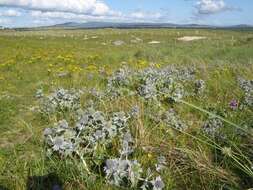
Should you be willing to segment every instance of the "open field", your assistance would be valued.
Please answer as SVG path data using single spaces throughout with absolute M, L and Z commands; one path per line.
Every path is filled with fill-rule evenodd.
M 49 189 L 49 187 L 43 188 L 44 180 L 50 188 L 55 179 L 65 189 L 139 189 L 146 184 L 147 189 L 204 189 L 208 190 L 223 189 L 232 189 L 237 190 L 253 188 L 253 31 L 159 29 L 131 30 L 103 29 L 97 30 L 0 31 L 0 188 L 15 189 L 25 189 L 33 184 L 34 189 Z M 68 139 L 70 144 L 77 147 L 67 153 L 67 147 L 55 143 L 57 137 L 63 137 L 65 145 Z M 61 128 L 63 124 L 71 129 L 61 129 L 61 136 L 56 132 L 44 133 L 46 128 L 58 127 L 56 131 Z M 127 161 L 121 170 L 117 166 L 109 167 L 109 162 L 116 162 Z M 117 127 L 116 135 L 111 135 L 108 128 Z M 50 174 L 55 175 L 45 180 L 36 176 L 46 176 Z M 89 118 L 92 124 L 84 124 L 84 116 Z M 131 136 L 124 140 L 126 133 Z M 72 137 L 65 135 L 71 131 Z M 96 132 L 107 133 L 104 136 Z M 89 128 L 88 132 L 82 128 Z M 124 147 L 126 152 L 122 154 Z M 95 114 L 99 115 L 97 120 Z M 94 110 L 90 111 L 91 106 Z

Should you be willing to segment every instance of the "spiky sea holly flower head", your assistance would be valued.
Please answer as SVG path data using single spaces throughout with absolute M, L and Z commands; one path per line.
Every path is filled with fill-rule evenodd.
M 188 127 L 180 118 L 176 113 L 175 110 L 171 109 L 167 111 L 163 114 L 162 118 L 163 120 L 168 126 L 169 127 L 176 128 L 174 129 L 178 130 L 182 131 L 187 129 Z
M 239 104 L 237 100 L 234 99 L 229 102 L 229 106 L 232 110 L 236 110 L 237 109 Z
M 194 88 L 194 90 L 196 94 L 200 94 L 203 93 L 203 92 L 205 88 L 205 81 L 201 80 L 196 80 L 194 83 L 195 90 Z
M 230 157 L 232 157 L 233 153 L 231 147 L 223 147 L 221 150 L 224 155 Z
M 156 167 L 156 171 L 160 172 L 164 169 L 166 168 L 166 163 L 167 165 L 166 158 L 163 156 L 159 156 L 157 159 L 157 164 L 155 165 Z
M 131 117 L 138 117 L 140 113 L 140 107 L 137 105 L 136 105 L 132 107 L 129 114 L 130 114 Z
M 156 177 L 153 181 L 152 179 L 153 190 L 162 190 L 165 186 L 165 185 L 160 176 Z
M 44 97 L 43 89 L 38 89 L 36 92 L 35 96 L 36 98 L 40 98 Z
M 202 129 L 207 135 L 214 136 L 217 134 L 218 130 L 222 128 L 224 126 L 222 121 L 220 119 L 213 117 L 210 118 L 206 121 L 202 127 Z

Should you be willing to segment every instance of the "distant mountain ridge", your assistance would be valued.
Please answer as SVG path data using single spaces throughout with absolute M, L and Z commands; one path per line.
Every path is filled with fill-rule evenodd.
M 108 28 L 129 29 L 138 29 L 151 28 L 155 29 L 164 28 L 168 28 L 174 29 L 172 28 L 191 29 L 225 29 L 246 30 L 253 30 L 253 25 L 248 25 L 244 24 L 227 26 L 216 26 L 210 25 L 190 24 L 183 24 L 163 23 L 125 23 L 105 22 L 88 22 L 84 23 L 72 22 L 67 22 L 65 23 L 57 24 L 49 26 L 29 27 L 21 27 L 15 28 L 1 27 L 0 25 L 0 29 L 12 29 L 19 31 L 33 30 L 60 29 L 73 29 L 71 30 L 78 29 L 101 29 Z
M 90 22 L 84 23 L 70 22 L 66 22 L 68 23 L 57 24 L 55 25 L 49 26 L 47 27 L 54 28 L 69 28 L 84 29 L 107 28 L 154 28 L 221 28 L 228 29 L 232 28 L 236 29 L 236 28 L 240 29 L 247 28 L 252 28 L 253 30 L 253 26 L 243 24 L 239 25 L 227 26 L 215 26 L 209 25 L 189 24 L 183 24 L 163 23 L 124 23 L 104 22 Z
M 49 27 L 70 28 L 168 28 L 187 27 L 192 28 L 196 27 L 201 28 L 199 27 L 208 28 L 213 26 L 203 25 L 194 25 L 196 24 L 183 25 L 168 23 L 123 23 L 105 22 L 92 22 L 82 23 L 70 22 L 66 22 L 68 23 L 57 24 Z

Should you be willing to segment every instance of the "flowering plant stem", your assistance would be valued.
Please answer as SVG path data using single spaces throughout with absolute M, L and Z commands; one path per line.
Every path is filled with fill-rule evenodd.
M 77 151 L 76 152 L 80 158 L 83 164 L 85 169 L 88 173 L 88 174 L 92 174 L 91 173 L 88 168 L 88 166 L 82 155 Z
M 211 116 L 219 119 L 226 123 L 230 124 L 230 125 L 240 129 L 244 131 L 244 132 L 249 134 L 249 132 L 245 130 L 245 129 L 238 125 L 220 116 L 210 112 L 206 110 L 195 105 L 190 103 L 183 100 L 178 100 L 178 102 L 179 102 L 186 105 L 196 109 Z

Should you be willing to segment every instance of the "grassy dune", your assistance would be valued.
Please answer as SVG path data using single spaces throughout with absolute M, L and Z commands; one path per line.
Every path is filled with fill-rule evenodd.
M 43 94 L 48 95 L 58 88 L 71 89 L 96 89 L 100 91 L 107 91 L 107 79 L 111 77 L 116 70 L 125 66 L 136 72 L 140 72 L 152 66 L 157 69 L 161 69 L 170 66 L 177 68 L 191 68 L 195 70 L 195 77 L 204 81 L 206 87 L 202 95 L 188 96 L 175 103 L 170 103 L 166 99 L 159 100 L 160 106 L 157 102 L 147 101 L 142 97 L 125 95 L 114 99 L 106 98 L 99 99 L 91 95 L 89 91 L 85 91 L 81 96 L 81 107 L 86 108 L 92 98 L 96 109 L 102 111 L 109 117 L 110 113 L 117 111 L 129 112 L 132 106 L 137 105 L 140 109 L 139 116 L 129 122 L 129 127 L 135 142 L 136 150 L 131 157 L 137 160 L 145 170 L 149 167 L 154 167 L 158 156 L 163 155 L 166 159 L 166 164 L 164 171 L 155 175 L 161 176 L 165 185 L 164 189 L 248 189 L 253 187 L 253 143 L 252 139 L 253 131 L 253 112 L 252 105 L 244 105 L 245 94 L 238 82 L 238 78 L 253 80 L 253 31 L 193 30 L 160 29 L 140 30 L 126 30 L 104 29 L 102 30 L 57 30 L 35 31 L 0 31 L 0 185 L 9 189 L 26 189 L 29 177 L 36 176 L 43 176 L 53 173 L 62 181 L 63 189 L 119 189 L 123 188 L 107 183 L 103 169 L 104 163 L 99 165 L 101 170 L 90 168 L 93 174 L 88 174 L 79 158 L 66 158 L 62 159 L 55 155 L 47 156 L 43 133 L 44 129 L 52 127 L 60 120 L 65 119 L 74 126 L 75 119 L 68 112 L 50 114 L 45 116 L 38 111 L 40 106 L 39 100 L 35 96 L 38 89 L 43 89 Z M 183 131 L 167 126 L 161 121 L 155 122 L 158 112 L 171 109 L 175 110 L 179 118 L 187 124 L 188 129 Z M 224 125 L 220 136 L 225 136 L 225 141 L 203 134 L 202 128 L 209 115 L 219 119 Z M 183 36 L 206 36 L 206 39 L 189 42 L 180 42 L 176 39 Z M 116 156 L 119 143 L 116 138 L 113 148 L 103 154 L 108 159 Z M 233 110 L 229 104 L 234 99 L 238 105 Z M 112 43 L 119 40 L 124 41 L 123 45 L 117 46 Z M 37 189 L 43 189 L 42 181 L 38 180 Z M 140 184 L 134 187 L 128 186 L 124 189 L 139 189 Z M 149 44 L 150 41 L 159 41 L 159 44 Z M 87 158 L 88 165 L 92 162 Z M 185 89 L 191 91 L 191 86 Z

